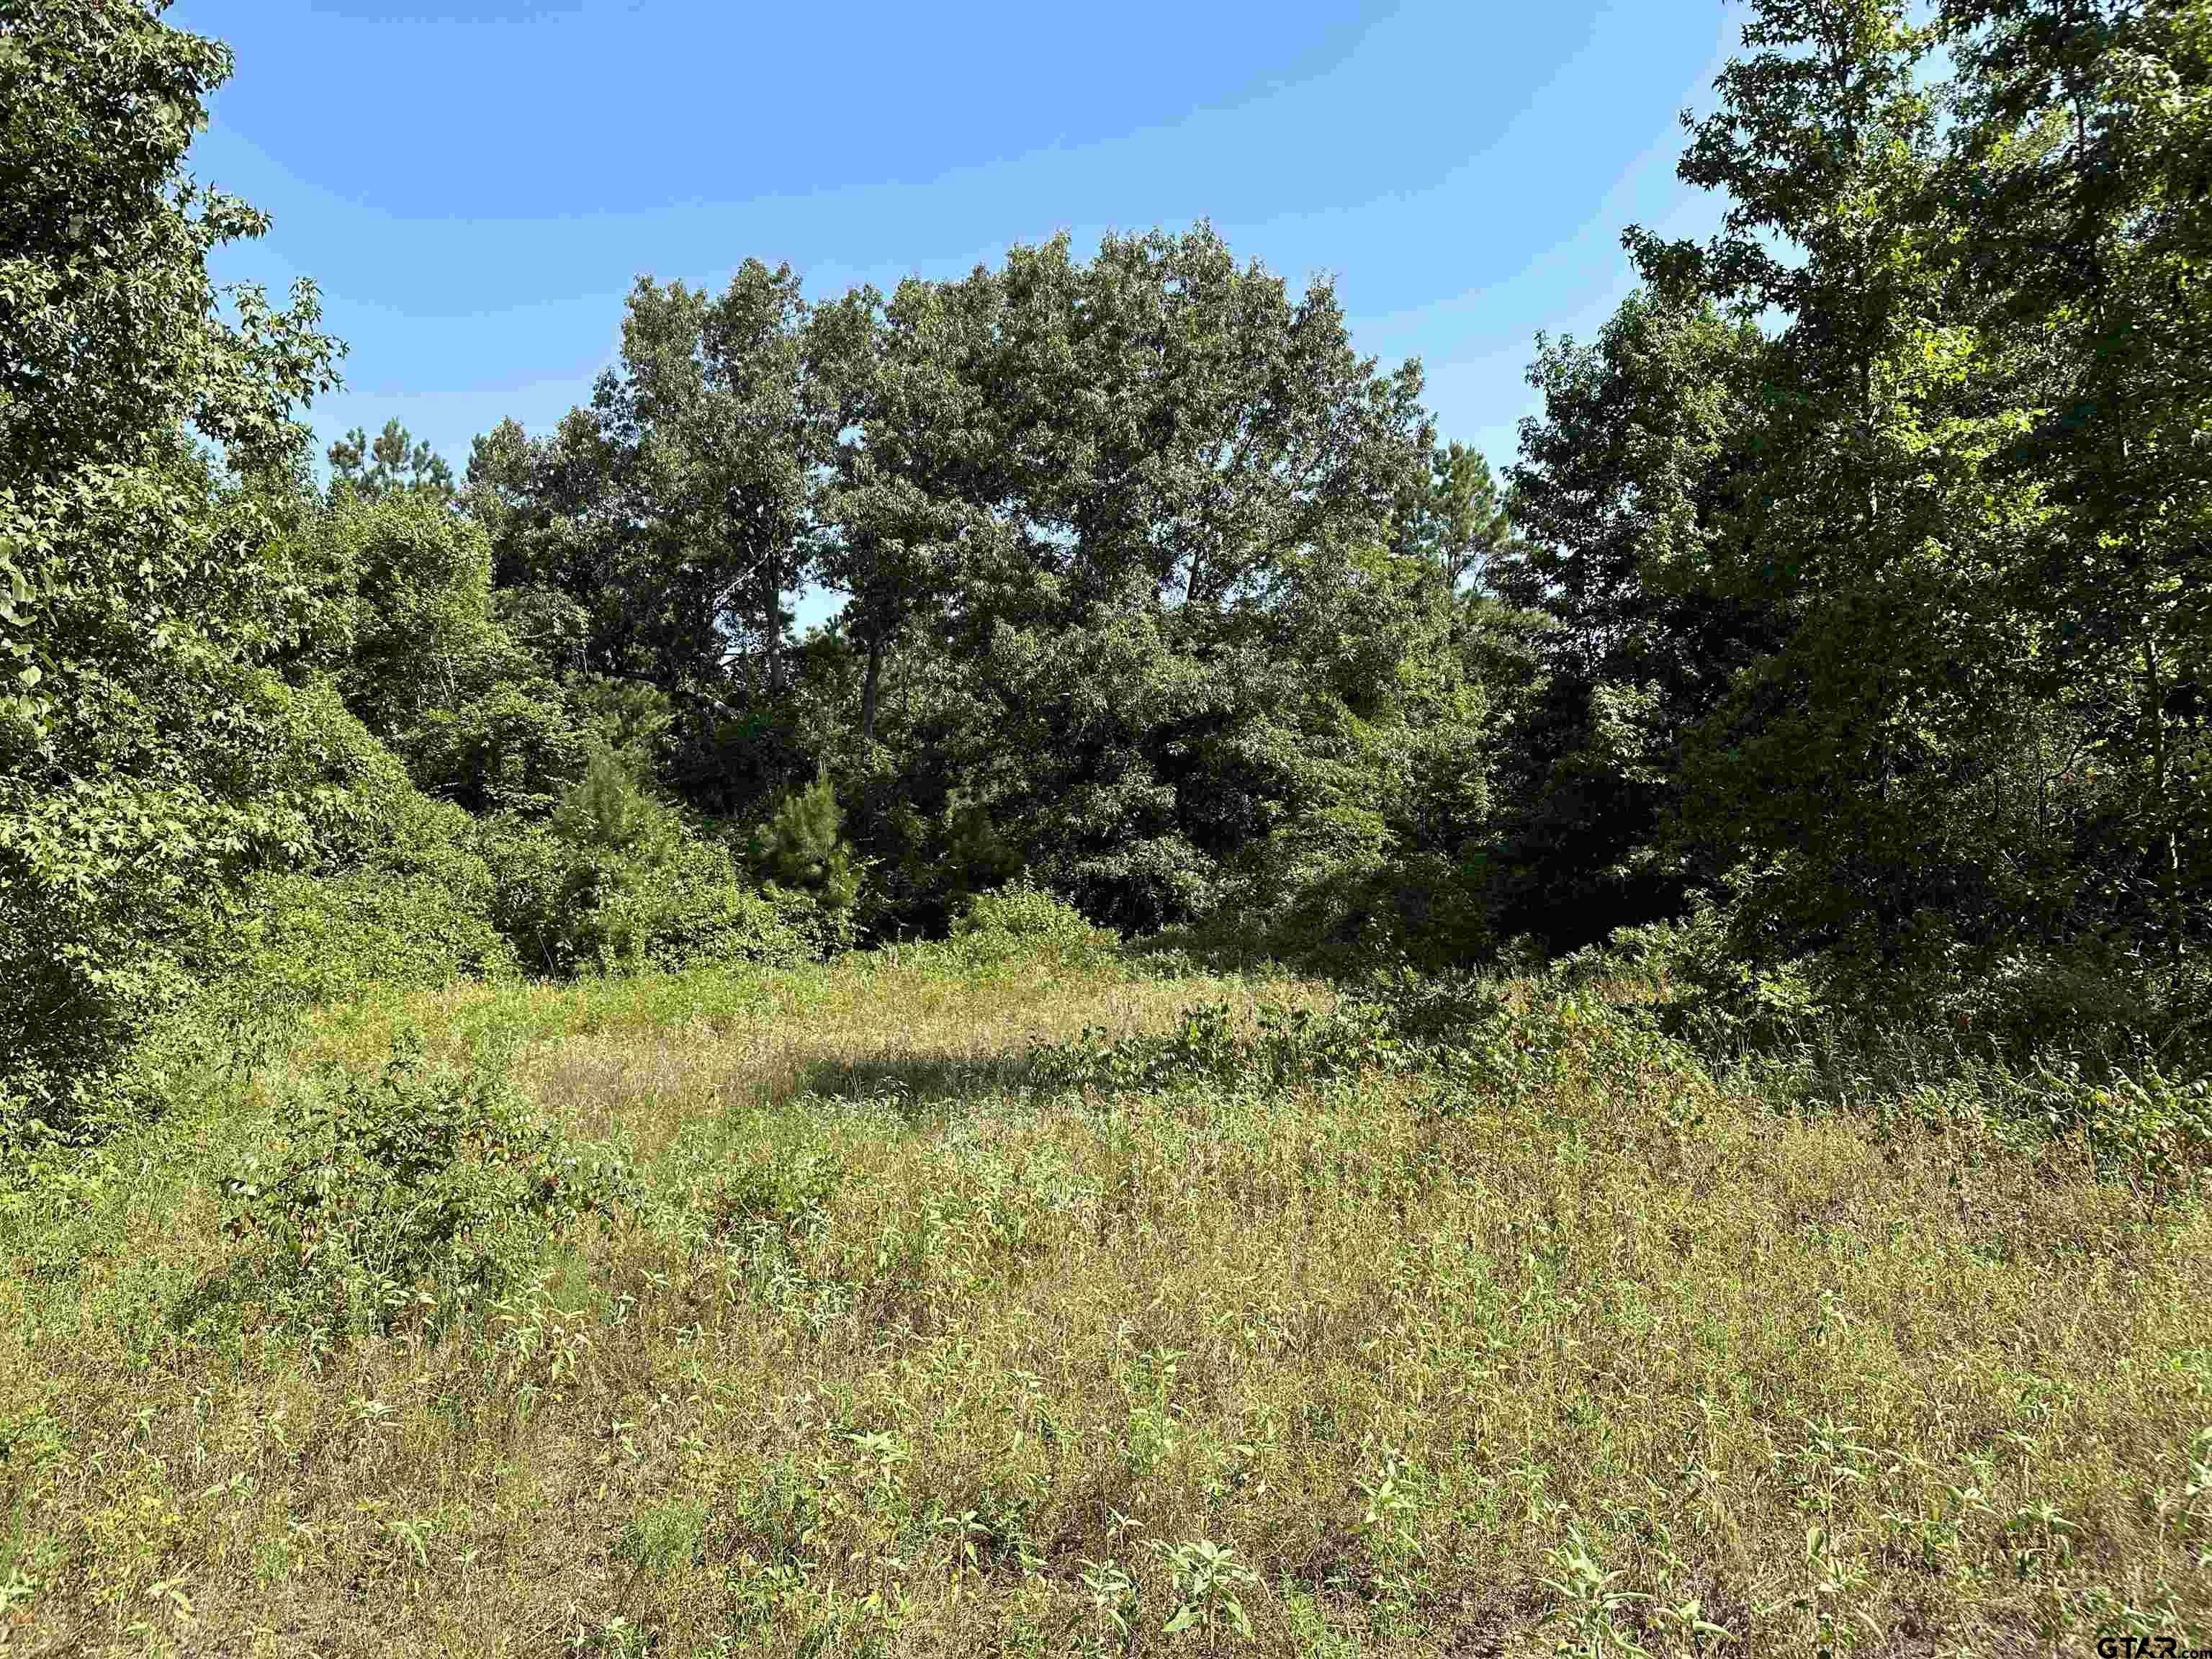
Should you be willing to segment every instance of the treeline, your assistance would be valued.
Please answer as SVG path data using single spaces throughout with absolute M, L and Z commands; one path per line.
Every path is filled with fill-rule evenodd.
M 0 15 L 0 1135 L 85 1127 L 149 1087 L 171 1011 L 213 1005 L 237 1018 L 338 993 L 349 975 L 577 971 L 797 956 L 945 927 L 977 894 L 1018 880 L 1054 890 L 1100 923 L 1338 969 L 1571 950 L 1628 927 L 1686 918 L 1716 983 L 1876 1013 L 1966 985 L 1989 1020 L 2039 1039 L 2068 1020 L 2171 1021 L 2202 983 L 2212 824 L 2212 28 L 2187 0 L 1948 0 L 1923 27 L 1887 0 L 1762 0 L 1681 167 L 1727 206 L 1710 245 L 1626 235 L 1641 285 L 1594 342 L 1541 341 L 1530 377 L 1543 400 L 1504 478 L 1432 429 L 1418 370 L 1360 357 L 1328 283 L 1296 294 L 1205 229 L 1014 248 L 997 268 L 810 303 L 792 271 L 749 260 L 720 293 L 641 280 L 628 301 L 619 362 L 551 433 L 501 424 L 459 477 L 396 425 L 333 445 L 318 484 L 297 411 L 335 375 L 312 292 L 216 302 L 204 256 L 264 222 L 181 169 L 225 50 L 165 26 L 157 4 L 38 0 Z M 848 596 L 831 624 L 798 634 L 790 605 L 816 586 Z

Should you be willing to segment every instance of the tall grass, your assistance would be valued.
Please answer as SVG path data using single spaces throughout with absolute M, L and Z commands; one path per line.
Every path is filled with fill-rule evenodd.
M 10 1652 L 783 1653 L 2090 1653 L 2100 1633 L 2212 1640 L 2212 1234 L 2187 1182 L 2130 1187 L 2081 1129 L 2021 1136 L 1984 1111 L 1835 1109 L 1829 1093 L 1711 1068 L 1596 994 L 1508 986 L 1448 1042 L 1407 1036 L 1297 981 L 1146 976 L 1064 942 L 1021 953 L 939 946 L 817 967 L 382 997 L 325 1018 L 283 1066 L 206 1093 L 0 1216 L 0 1616 Z M 559 1136 L 622 1147 L 635 1184 L 611 1217 L 578 1216 L 483 1309 L 446 1323 L 306 1326 L 255 1297 L 265 1240 L 223 1231 L 223 1182 L 270 1145 L 295 1079 L 331 1061 L 369 1073 L 407 1028 L 457 1070 L 509 1078 Z

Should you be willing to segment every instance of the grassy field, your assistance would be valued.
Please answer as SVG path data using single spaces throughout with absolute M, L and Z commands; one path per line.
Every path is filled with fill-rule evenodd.
M 247 1081 L 213 1082 L 156 1126 L 0 1212 L 0 1654 L 944 1654 L 2094 1653 L 2100 1632 L 2212 1642 L 2212 1231 L 2201 1211 L 2105 1180 L 2064 1137 L 2024 1147 L 1960 1110 L 1808 1113 L 1725 1079 L 1595 997 L 1509 987 L 1507 1008 L 1451 1050 L 1425 1054 L 1341 1013 L 1319 985 L 1139 969 L 1097 952 L 981 960 L 941 946 L 796 970 L 375 997 L 314 1023 L 297 1052 Z M 304 1321 L 281 1287 L 306 1281 L 223 1198 L 323 1066 L 374 1077 L 404 1026 L 452 1067 L 509 1079 L 572 1146 L 621 1146 L 635 1176 L 610 1215 L 567 1223 L 475 1304 L 345 1325 Z

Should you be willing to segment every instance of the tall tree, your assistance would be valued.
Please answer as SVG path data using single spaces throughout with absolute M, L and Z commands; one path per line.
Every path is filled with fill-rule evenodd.
M 933 625 L 926 644 L 943 667 L 932 689 L 940 752 L 923 769 L 951 779 L 1008 839 L 1098 914 L 1139 926 L 1188 915 L 1214 890 L 1226 860 L 1284 819 L 1316 777 L 1310 763 L 1352 755 L 1351 704 L 1388 701 L 1378 685 L 1396 661 L 1384 591 L 1352 550 L 1384 535 L 1406 495 L 1425 482 L 1431 440 L 1415 364 L 1387 376 L 1352 351 L 1336 295 L 1322 283 L 1294 300 L 1278 276 L 1237 264 L 1211 229 L 1105 240 L 1092 261 L 1076 261 L 1065 239 L 1011 252 L 1003 268 L 931 289 L 903 288 L 887 308 L 884 377 L 851 467 L 876 511 L 885 588 Z M 889 811 L 854 826 L 864 844 L 896 863 L 904 855 L 870 842 Z M 925 817 L 939 823 L 955 804 L 930 800 Z M 901 713 L 900 742 L 920 738 Z
M 1771 611 L 1753 595 L 1716 587 L 1712 573 L 1732 559 L 1730 516 L 1748 486 L 1767 343 L 1753 325 L 1727 320 L 1709 305 L 1632 294 L 1591 343 L 1543 340 L 1528 378 L 1543 397 L 1542 413 L 1522 422 L 1521 457 L 1510 473 L 1516 539 L 1502 549 L 1490 580 L 1505 603 L 1544 623 L 1527 636 L 1536 672 L 1498 757 L 1503 926 L 1573 946 L 1673 908 L 1688 879 L 1713 873 L 1698 860 L 1686 865 L 1670 823 L 1682 805 L 1682 764 L 1688 736 L 1723 703 L 1736 675 L 1772 651 L 1780 640 Z
M 811 761 L 786 752 L 789 681 L 791 598 L 811 580 L 829 543 L 839 441 L 852 416 L 853 373 L 834 366 L 817 372 L 809 345 L 834 337 L 814 330 L 795 275 L 747 260 L 721 295 L 642 278 L 628 301 L 620 363 L 600 378 L 590 408 L 572 410 L 552 434 L 534 441 L 509 422 L 476 441 L 464 505 L 491 533 L 495 582 L 518 597 L 507 602 L 518 628 L 531 634 L 571 606 L 582 623 L 581 665 L 595 673 L 647 682 L 673 700 L 682 718 L 684 790 L 700 803 L 728 807 L 812 773 Z
M 815 312 L 809 348 L 817 374 L 836 386 L 840 424 L 834 487 L 824 501 L 831 527 L 820 566 L 826 582 L 851 596 L 842 625 L 864 653 L 859 732 L 863 748 L 876 739 L 883 669 L 887 654 L 914 630 L 942 620 L 978 550 L 1006 544 L 994 509 L 1006 501 L 1005 447 L 993 441 L 986 401 L 990 390 L 978 368 L 989 345 L 994 309 L 988 277 L 961 283 L 902 282 L 887 305 L 872 289 L 861 289 Z
M 267 505 L 304 465 L 297 403 L 331 383 L 337 345 L 319 332 L 314 290 L 303 283 L 282 311 L 253 289 L 234 289 L 227 321 L 205 267 L 209 252 L 266 223 L 245 204 L 192 184 L 181 163 L 209 94 L 230 70 L 223 46 L 164 25 L 158 0 L 47 0 L 7 9 L 0 32 L 0 1139 L 28 1123 L 76 1126 L 104 1106 L 130 1043 L 185 983 L 188 944 L 256 866 L 312 860 L 360 831 L 362 801 L 339 787 L 374 769 L 374 746 L 319 685 L 289 686 L 271 665 L 317 655 L 307 639 L 326 615 L 316 582 L 288 560 Z
M 2100 858 L 2123 911 L 2154 910 L 2175 968 L 2189 934 L 2212 923 L 2203 897 L 2212 864 L 2212 450 L 2203 435 L 2212 428 L 2212 325 L 2203 295 L 2212 264 L 2212 31 L 2202 6 L 2160 0 L 1947 0 L 1942 15 L 1960 76 L 1960 124 L 1950 187 L 1978 209 L 1960 248 L 1967 280 L 2023 346 L 2011 392 L 2031 428 L 2006 459 L 2015 476 L 2043 484 L 2051 509 L 2014 565 L 2016 603 L 2039 623 L 2039 692 L 2063 714 L 2080 769 L 2097 770 L 2123 786 L 2100 805 L 2120 843 Z
M 1001 280 L 1006 313 L 991 402 L 1024 468 L 1011 479 L 1035 564 L 1065 604 L 1121 603 L 1135 593 L 1176 600 L 1198 614 L 1225 615 L 1262 597 L 1289 556 L 1329 538 L 1381 533 L 1423 474 L 1432 439 L 1417 362 L 1385 375 L 1354 351 L 1334 286 L 1318 280 L 1294 300 L 1281 279 L 1255 264 L 1239 268 L 1218 234 L 1204 225 L 1184 234 L 1106 238 L 1087 266 L 1073 262 L 1066 240 L 1011 252 Z
M 1776 320 L 1760 388 L 1756 483 L 1734 504 L 1714 586 L 1772 611 L 1784 634 L 1777 650 L 1738 673 L 1729 708 L 1705 726 L 1687 803 L 1709 844 L 1735 847 L 1767 875 L 1757 890 L 1778 939 L 1838 944 L 1889 957 L 1910 943 L 1923 918 L 1975 916 L 1974 927 L 2002 927 L 2006 908 L 1983 828 L 1959 809 L 2001 749 L 2027 640 L 2005 606 L 1991 561 L 2034 517 L 2033 491 L 1995 489 L 1990 461 L 2018 433 L 2017 414 L 1982 398 L 1990 350 L 1972 313 L 1959 308 L 1947 250 L 1954 229 L 1935 185 L 1938 127 L 1925 68 L 1933 37 L 1908 21 L 1904 0 L 1757 0 L 1739 57 L 1720 76 L 1721 108 L 1692 128 L 1680 169 L 1686 181 L 1726 193 L 1723 232 L 1702 249 L 1630 232 L 1629 242 L 1648 280 L 1664 292 L 1706 296 L 1743 316 Z
M 0 489 L 52 481 L 77 465 L 136 459 L 182 422 L 216 444 L 244 471 L 285 461 L 300 440 L 293 400 L 327 384 L 337 346 L 318 331 L 319 312 L 312 284 L 298 285 L 290 308 L 273 309 L 260 289 L 243 284 L 230 290 L 232 318 L 222 316 L 205 261 L 212 248 L 265 233 L 268 218 L 237 198 L 200 185 L 182 171 L 181 158 L 205 118 L 205 98 L 232 70 L 227 46 L 163 25 L 164 0 L 41 0 L 9 8 L 0 33 L 0 144 L 9 183 L 0 199 Z
M 427 441 L 416 441 L 397 417 L 389 420 L 373 443 L 362 428 L 356 428 L 329 447 L 327 453 L 335 486 L 374 498 L 404 489 L 428 490 L 449 498 L 455 493 L 455 481 L 450 465 L 433 451 Z
M 603 379 L 594 405 L 603 430 L 621 452 L 635 512 L 653 519 L 656 536 L 647 554 L 651 575 L 700 623 L 702 651 L 752 660 L 770 697 L 781 691 L 789 597 L 811 577 L 821 534 L 815 500 L 840 430 L 835 391 L 811 374 L 805 349 L 807 308 L 793 271 L 746 260 L 721 296 L 643 278 L 633 292 L 624 324 L 622 367 Z
M 1515 534 L 1507 506 L 1486 459 L 1476 450 L 1455 441 L 1433 453 L 1429 479 L 1406 518 L 1404 537 L 1408 550 L 1437 569 L 1453 593 L 1483 586 L 1491 569 L 1510 550 Z

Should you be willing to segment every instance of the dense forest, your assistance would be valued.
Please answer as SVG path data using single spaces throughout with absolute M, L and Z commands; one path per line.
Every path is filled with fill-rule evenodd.
M 1337 1012 L 1187 1012 L 1174 1038 L 1069 1036 L 1024 1086 L 1091 1092 L 1359 1073 L 1417 1047 L 1454 1082 L 1584 1042 L 1556 1021 L 1594 986 L 1619 987 L 1592 1099 L 1658 1066 L 1680 1158 L 1690 1076 L 1790 1072 L 1792 1107 L 1911 1098 L 1940 1138 L 1962 1077 L 2005 1148 L 2078 1139 L 2101 1204 L 2179 1205 L 2212 1157 L 2212 11 L 2196 0 L 1759 0 L 1679 161 L 1724 214 L 1706 243 L 1624 231 L 1636 287 L 1595 338 L 1539 337 L 1517 454 L 1486 458 L 1436 428 L 1419 368 L 1362 356 L 1332 281 L 1297 291 L 1205 226 L 1018 246 L 962 278 L 819 295 L 773 257 L 746 260 L 721 289 L 641 277 L 622 312 L 619 359 L 553 430 L 501 422 L 457 470 L 397 423 L 315 450 L 307 417 L 342 364 L 308 283 L 282 300 L 210 276 L 210 255 L 270 226 L 185 167 L 229 52 L 164 21 L 162 0 L 0 0 L 0 1224 L 27 1264 L 167 1118 L 330 1029 L 331 1012 L 404 994 L 653 998 L 701 973 L 830 974 L 840 962 L 984 961 L 980 936 L 1144 975 L 1295 975 Z M 1414 1479 L 1393 1461 L 1364 1480 L 1367 1640 L 1443 1652 L 1442 1549 L 1389 1504 Z M 1185 1597 L 1174 1631 L 1250 1635 L 1260 1581 L 1170 1540 L 1118 1581 L 1086 1559 L 1105 1651 L 1139 1650 L 1114 1589 Z M 465 1145 L 550 1147 L 465 1089 L 362 1156 L 404 1183 Z M 438 1235 L 441 1279 L 347 1279 L 362 1341 L 519 1279 L 448 1273 L 478 1216 Z M 1746 1592 L 1735 1624 L 1840 1653 L 1855 1640 L 1832 1516 L 1804 1547 L 1827 1587 L 1781 1615 Z M 1644 1650 L 1577 1529 L 1545 1567 L 1589 1654 Z M 2203 1463 L 2160 1550 L 2200 1552 L 2160 1624 L 2075 1604 L 2054 1630 L 2197 1631 Z M 786 1162 L 739 1206 L 793 1261 L 826 1199 Z M 8 1464 L 48 1418 L 0 1410 L 0 1530 L 64 1498 Z M 276 1187 L 259 1173 L 223 1186 L 227 1238 L 283 1235 Z M 416 1099 L 404 1054 L 311 1127 Z M 1280 1632 L 1325 1578 L 1281 1553 L 1262 1632 Z M 1490 1029 L 1505 983 L 1531 1024 L 1477 1066 L 1449 1030 Z M 1013 1583 L 1075 1582 L 966 1514 Z M 616 1625 L 653 1606 L 651 1541 L 633 1548 Z M 1686 1652 L 1723 1636 L 1711 1586 L 1674 1628 Z M 105 1543 L 46 1559 L 46 1584 L 82 1571 Z M 799 630 L 797 599 L 842 595 L 832 621 Z M 537 1188 L 494 1209 L 550 1228 Z M 190 1346 L 181 1311 L 140 1356 Z M 885 1191 L 952 1192 L 884 1165 Z M 1986 1628 L 2041 1631 L 2022 1600 Z
M 1641 285 L 1594 341 L 1543 340 L 1529 374 L 1543 399 L 1502 480 L 1424 414 L 1420 369 L 1360 357 L 1328 283 L 1295 295 L 1205 228 L 1021 247 L 964 278 L 808 300 L 791 270 L 749 259 L 721 293 L 641 278 L 623 315 L 620 362 L 553 432 L 485 432 L 461 477 L 396 425 L 331 445 L 325 485 L 304 459 L 301 408 L 337 371 L 313 295 L 212 294 L 204 256 L 263 222 L 180 170 L 225 52 L 130 6 L 38 4 L 9 20 L 5 336 L 5 726 L 0 736 L 7 1122 L 70 1132 L 112 1109 L 150 1026 L 209 982 L 378 971 L 555 974 L 810 953 L 943 930 L 975 893 L 1027 881 L 1125 933 L 1182 927 L 1285 959 L 1440 964 L 1590 945 L 1623 927 L 1693 916 L 1753 990 L 1855 1011 L 1938 999 L 2023 1042 L 2088 1018 L 2160 1034 L 2201 992 L 2212 827 L 2212 473 L 2206 22 L 2198 6 L 1960 0 L 1923 25 L 1883 3 L 1763 6 L 1680 163 L 1728 206 L 1709 246 L 1626 234 Z M 794 637 L 792 599 L 811 584 L 850 596 L 833 623 Z

